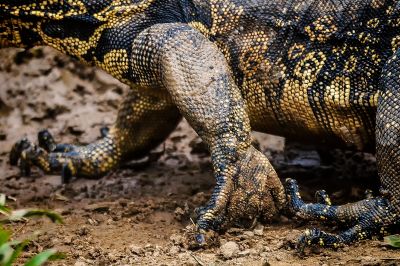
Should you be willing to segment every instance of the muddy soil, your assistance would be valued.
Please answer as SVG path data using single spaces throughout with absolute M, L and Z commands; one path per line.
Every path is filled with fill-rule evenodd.
M 118 106 L 128 88 L 101 71 L 81 64 L 48 48 L 37 48 L 27 52 L 11 49 L 0 51 L 0 191 L 16 199 L 12 205 L 17 208 L 37 207 L 56 210 L 64 217 L 65 225 L 55 225 L 45 220 L 31 220 L 24 224 L 14 224 L 18 238 L 38 230 L 39 236 L 29 248 L 28 255 L 49 248 L 55 248 L 66 253 L 68 258 L 53 265 L 299 265 L 400 265 L 400 253 L 386 246 L 379 240 L 366 241 L 334 251 L 316 248 L 308 249 L 304 257 L 300 257 L 294 249 L 297 236 L 306 228 L 317 226 L 329 230 L 341 230 L 337 226 L 306 222 L 282 216 L 273 224 L 257 224 L 251 229 L 232 228 L 219 237 L 219 243 L 208 249 L 192 250 L 188 249 L 184 238 L 186 226 L 190 225 L 194 209 L 207 201 L 214 184 L 211 173 L 209 157 L 194 131 L 183 121 L 165 143 L 146 160 L 132 162 L 100 179 L 95 180 L 83 179 L 74 180 L 70 184 L 62 185 L 60 176 L 43 175 L 40 171 L 34 170 L 31 178 L 21 177 L 18 169 L 9 165 L 7 155 L 13 143 L 24 136 L 34 140 L 38 131 L 43 128 L 48 128 L 60 142 L 85 144 L 98 138 L 100 127 L 112 124 L 116 116 Z M 342 203 L 361 199 L 366 188 L 379 189 L 374 155 L 349 152 L 319 150 L 286 142 L 281 138 L 264 134 L 254 133 L 260 148 L 271 160 L 282 178 L 293 177 L 298 178 L 305 200 L 313 200 L 313 195 L 317 189 L 327 189 L 335 203 Z M 157 162 L 153 157 L 160 157 Z

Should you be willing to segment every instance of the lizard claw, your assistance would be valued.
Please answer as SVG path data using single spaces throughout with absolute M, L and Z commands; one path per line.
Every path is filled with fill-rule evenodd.
M 10 154 L 10 161 L 13 166 L 19 164 L 22 176 L 29 176 L 31 171 L 31 167 L 35 166 L 47 173 L 61 173 L 62 181 L 67 184 L 74 176 L 83 176 L 94 177 L 105 173 L 113 168 L 120 160 L 120 155 L 117 150 L 114 141 L 110 135 L 92 144 L 85 146 L 77 146 L 69 144 L 57 144 L 48 130 L 41 130 L 38 134 L 38 145 L 34 144 L 25 138 L 17 142 L 13 147 Z
M 260 152 L 252 148 L 246 155 L 238 159 L 232 168 L 227 169 L 229 174 L 217 176 L 217 185 L 207 206 L 197 209 L 198 218 L 197 223 L 198 229 L 206 232 L 210 230 L 216 231 L 220 231 L 232 225 L 247 227 L 253 225 L 255 220 L 260 219 L 265 221 L 269 221 L 286 205 L 286 200 L 283 187 L 276 173 L 264 155 Z M 201 241 L 204 240 L 200 237 Z
M 389 200 L 383 197 L 377 197 L 373 198 L 369 196 L 364 200 L 355 203 L 338 206 L 331 206 L 329 198 L 325 192 L 319 191 L 317 194 L 318 203 L 305 203 L 301 198 L 297 183 L 294 179 L 286 179 L 286 190 L 288 197 L 290 208 L 294 211 L 296 215 L 303 219 L 329 221 L 345 224 L 350 228 L 338 234 L 327 233 L 315 228 L 306 230 L 304 234 L 300 236 L 298 243 L 298 251 L 303 252 L 306 246 L 317 245 L 324 247 L 328 247 L 337 248 L 341 246 L 349 244 L 355 241 L 370 238 L 374 235 L 381 234 L 389 227 L 398 223 L 398 217 L 395 210 Z
M 18 165 L 18 162 L 21 157 L 22 152 L 32 146 L 34 145 L 26 138 L 22 138 L 22 139 L 15 143 L 13 146 L 9 156 L 10 164 L 14 166 Z

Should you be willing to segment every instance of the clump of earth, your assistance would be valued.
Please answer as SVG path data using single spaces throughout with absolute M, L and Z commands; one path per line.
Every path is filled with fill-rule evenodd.
M 215 182 L 212 176 L 209 157 L 199 138 L 186 122 L 182 122 L 168 140 L 145 159 L 131 162 L 99 179 L 77 179 L 68 184 L 62 184 L 60 175 L 45 175 L 35 168 L 30 177 L 21 177 L 17 168 L 9 165 L 8 154 L 13 144 L 23 136 L 35 141 L 37 131 L 47 127 L 59 142 L 86 144 L 100 137 L 100 128 L 111 125 L 116 117 L 118 106 L 129 88 L 98 69 L 86 66 L 49 48 L 37 48 L 27 51 L 9 49 L 0 51 L 0 192 L 16 199 L 11 205 L 15 208 L 39 208 L 55 210 L 64 217 L 65 225 L 57 225 L 45 220 L 30 220 L 23 224 L 14 224 L 17 239 L 37 231 L 39 235 L 28 248 L 27 256 L 48 248 L 54 248 L 67 254 L 67 258 L 51 265 L 226 265 L 350 265 L 354 264 L 371 265 L 395 265 L 400 263 L 400 254 L 387 246 L 379 239 L 361 242 L 338 250 L 309 248 L 303 256 L 299 256 L 295 249 L 296 238 L 308 227 L 320 227 L 329 231 L 339 231 L 339 227 L 311 222 L 305 222 L 281 215 L 273 224 L 256 224 L 250 229 L 232 228 L 218 237 L 218 241 L 213 247 L 193 250 L 186 245 L 185 235 L 195 208 L 207 202 Z M 326 189 L 330 194 L 334 203 L 341 204 L 361 199 L 366 189 L 378 191 L 379 186 L 374 155 L 310 147 L 286 141 L 282 138 L 255 132 L 255 143 L 271 160 L 282 179 L 289 177 L 299 179 L 304 200 L 313 201 L 315 190 Z

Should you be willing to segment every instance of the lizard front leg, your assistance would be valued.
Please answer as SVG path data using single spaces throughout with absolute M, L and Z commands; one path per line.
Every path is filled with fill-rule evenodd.
M 161 92 L 139 92 L 138 88 L 131 89 L 119 110 L 116 122 L 105 136 L 99 140 L 86 146 L 81 146 L 66 144 L 56 144 L 46 130 L 38 133 L 38 146 L 24 139 L 15 144 L 10 155 L 10 162 L 16 165 L 19 159 L 22 174 L 29 175 L 31 166 L 37 166 L 47 173 L 61 173 L 64 182 L 68 181 L 72 176 L 85 177 L 98 177 L 115 168 L 124 161 L 144 156 L 153 148 L 162 142 L 174 129 L 180 120 L 181 116 L 178 110 L 173 104 L 168 94 Z
M 142 40 L 143 45 L 138 48 L 137 57 L 145 62 L 142 57 L 147 54 L 151 46 L 152 58 L 159 60 L 154 64 L 159 66 L 155 75 L 160 77 L 160 81 L 169 93 L 182 114 L 210 149 L 216 185 L 208 204 L 200 209 L 197 224 L 198 229 L 203 232 L 222 229 L 229 225 L 246 220 L 253 220 L 261 216 L 268 218 L 275 214 L 285 203 L 284 189 L 276 173 L 266 157 L 251 145 L 250 128 L 249 118 L 239 89 L 233 80 L 231 71 L 223 55 L 216 46 L 197 31 L 184 24 L 164 24 L 154 26 L 143 33 Z M 204 241 L 201 233 L 197 240 Z

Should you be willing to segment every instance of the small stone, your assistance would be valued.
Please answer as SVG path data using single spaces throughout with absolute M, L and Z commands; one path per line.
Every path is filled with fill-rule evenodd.
M 142 248 L 138 246 L 132 245 L 130 245 L 129 248 L 130 252 L 135 255 L 142 255 L 144 252 Z
M 254 237 L 255 233 L 251 231 L 246 231 L 242 233 L 244 234 L 242 235 L 249 237 L 247 238 L 251 238 Z
M 271 254 L 268 252 L 262 252 L 260 255 L 260 256 L 265 258 L 269 256 Z
M 81 236 L 85 236 L 89 234 L 90 232 L 90 230 L 85 226 L 82 227 L 76 231 L 77 235 Z
M 263 234 L 264 228 L 265 227 L 261 225 L 257 225 L 255 229 L 253 231 L 256 236 L 262 236 Z
M 95 226 L 99 224 L 95 219 L 89 218 L 88 219 L 88 223 L 93 226 Z
M 154 250 L 155 248 L 155 246 L 151 244 L 146 244 L 144 248 L 147 250 Z
M 177 207 L 174 212 L 175 218 L 176 220 L 181 221 L 182 221 L 183 216 L 185 215 L 185 211 L 182 209 L 183 208 Z
M 68 245 L 72 244 L 72 236 L 68 236 L 64 237 L 64 244 Z
M 249 249 L 250 255 L 257 255 L 261 252 L 258 252 L 256 249 L 252 248 L 253 249 Z
M 232 241 L 229 241 L 220 247 L 221 253 L 224 258 L 229 259 L 235 256 L 236 256 L 239 251 L 239 247 L 237 243 Z
M 177 246 L 172 246 L 169 251 L 169 254 L 174 255 L 180 252 L 180 248 Z
M 243 251 L 240 251 L 238 254 L 239 257 L 245 257 L 250 255 L 250 251 L 251 250 L 247 249 Z
M 275 258 L 277 261 L 282 261 L 283 259 L 284 258 L 280 255 L 276 255 Z

